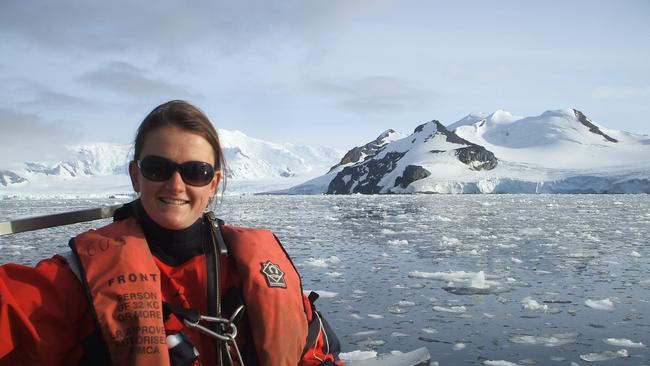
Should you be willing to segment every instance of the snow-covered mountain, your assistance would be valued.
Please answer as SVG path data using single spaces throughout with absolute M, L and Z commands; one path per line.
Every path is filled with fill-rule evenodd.
M 406 136 L 391 129 L 380 134 L 376 139 L 361 146 L 349 150 L 337 164 L 331 167 L 326 174 L 310 180 L 286 190 L 274 191 L 273 194 L 318 194 L 327 192 L 330 182 L 343 170 L 347 167 L 357 164 L 373 157 L 386 145 L 394 141 L 399 140 Z
M 8 167 L 0 170 L 0 195 L 16 195 L 39 196 L 48 195 L 84 195 L 129 194 L 132 190 L 128 174 L 128 162 L 132 159 L 133 145 L 98 143 L 66 147 L 70 154 L 64 161 L 46 161 L 15 163 Z M 227 164 L 228 190 L 232 192 L 284 188 L 309 179 L 325 171 L 338 160 L 341 152 L 332 148 L 273 143 L 249 137 L 238 131 L 219 130 Z
M 384 145 L 364 160 L 349 164 L 343 168 L 287 190 L 282 193 L 328 193 L 337 194 L 360 193 L 569 193 L 623 193 L 650 192 L 650 137 L 608 129 L 592 121 L 581 112 L 573 109 L 546 111 L 538 116 L 522 118 L 501 110 L 491 114 L 473 113 L 446 128 L 438 122 L 434 121 L 418 126 L 412 134 Z

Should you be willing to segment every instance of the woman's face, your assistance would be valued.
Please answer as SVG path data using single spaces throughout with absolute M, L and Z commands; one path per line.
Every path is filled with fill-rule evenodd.
M 165 228 L 174 230 L 187 228 L 195 222 L 202 214 L 215 193 L 221 177 L 221 172 L 217 171 L 208 185 L 198 187 L 186 184 L 178 171 L 174 172 L 171 178 L 166 181 L 152 181 L 144 177 L 136 163 L 132 162 L 129 167 L 129 172 L 134 190 L 140 194 L 140 200 L 148 216 L 159 225 Z M 145 138 L 141 154 L 137 159 L 142 159 L 149 155 L 161 156 L 177 163 L 182 163 L 190 161 L 199 161 L 206 162 L 214 166 L 215 158 L 212 147 L 206 139 L 199 135 L 174 127 L 164 127 L 151 131 Z

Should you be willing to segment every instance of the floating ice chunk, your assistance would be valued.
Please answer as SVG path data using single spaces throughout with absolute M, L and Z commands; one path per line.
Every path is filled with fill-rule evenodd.
M 529 296 L 522 299 L 521 303 L 523 308 L 528 311 L 542 311 L 546 313 L 555 314 L 559 313 L 561 311 L 556 308 L 552 308 L 545 304 L 541 304 Z
M 376 330 L 370 330 L 366 331 L 362 331 L 352 334 L 352 336 L 357 337 L 363 337 L 374 334 L 378 333 L 378 331 Z
M 521 300 L 522 307 L 526 310 L 531 311 L 541 310 L 546 312 L 549 308 L 548 305 L 543 305 L 538 302 L 531 297 L 529 296 L 528 296 Z
M 556 334 L 536 336 L 524 335 L 512 336 L 509 338 L 510 342 L 518 344 L 535 345 L 549 347 L 555 347 L 564 345 L 576 342 L 576 340 L 579 334 L 577 333 L 559 333 Z
M 377 357 L 377 352 L 375 351 L 368 351 L 354 350 L 356 351 L 348 352 L 343 352 L 339 354 L 339 358 L 344 361 L 359 360 L 365 360 L 375 358 Z
M 628 351 L 626 349 L 622 349 L 615 352 L 610 351 L 606 351 L 598 353 L 589 353 L 584 355 L 580 355 L 580 359 L 588 362 L 603 361 L 610 360 L 618 358 L 625 358 L 629 357 Z
M 412 271 L 407 275 L 412 278 L 419 278 L 439 280 L 455 283 L 467 284 L 469 287 L 478 288 L 487 288 L 493 286 L 498 286 L 500 282 L 487 280 L 484 271 L 474 272 L 457 271 L 453 272 L 430 272 Z
M 501 284 L 496 281 L 487 280 L 484 271 L 474 272 L 461 272 L 448 273 L 441 274 L 439 273 L 433 278 L 438 277 L 442 279 L 448 278 L 452 281 L 446 286 L 442 288 L 446 291 L 458 295 L 475 295 L 499 293 L 508 291 L 508 289 L 498 286 Z M 459 282 L 459 286 L 455 284 Z
M 386 344 L 387 343 L 383 340 L 379 339 L 369 339 L 371 338 L 355 343 L 358 345 L 365 347 L 380 347 Z
M 479 271 L 470 278 L 470 287 L 474 288 L 483 289 L 489 288 L 490 286 L 486 280 L 485 274 L 484 271 Z
M 395 234 L 395 231 L 388 229 L 382 229 L 381 232 L 382 234 L 387 235 Z
M 604 298 L 606 299 L 598 300 L 594 300 L 588 299 L 585 301 L 585 305 L 591 308 L 598 310 L 605 310 L 610 311 L 614 310 L 614 305 L 613 301 L 609 298 Z
M 304 264 L 313 267 L 325 268 L 327 267 L 339 265 L 341 261 L 338 257 L 334 256 L 330 256 L 329 258 L 309 258 Z
M 388 307 L 388 311 L 393 314 L 404 314 L 408 312 L 408 310 L 404 308 L 397 305 L 393 305 Z
M 391 335 L 391 337 L 408 337 L 408 334 L 403 333 L 399 332 L 392 332 Z
M 630 254 L 631 258 L 632 257 L 640 258 L 641 256 L 641 254 L 637 253 L 639 252 L 633 251 Z
M 337 278 L 342 276 L 343 274 L 339 272 L 330 272 L 326 273 L 326 275 L 333 278 Z
M 455 351 L 459 351 L 462 350 L 466 348 L 466 344 L 462 343 L 458 342 L 460 343 L 455 343 L 453 347 L 451 348 Z
M 511 261 L 516 264 L 521 264 L 522 262 L 523 261 L 519 259 L 514 257 L 511 257 Z
M 368 317 L 374 319 L 383 319 L 384 317 L 383 315 L 375 314 L 368 314 Z
M 393 245 L 406 245 L 408 244 L 408 240 L 404 240 L 396 239 L 394 240 L 390 240 L 389 239 L 388 244 Z
M 472 287 L 460 287 L 446 286 L 442 289 L 456 295 L 481 295 L 496 294 L 509 291 L 508 289 L 501 287 L 476 288 Z
M 608 338 L 603 340 L 607 344 L 619 347 L 638 348 L 643 348 L 647 346 L 641 342 L 635 342 L 631 340 L 627 339 L 612 338 Z
M 433 306 L 433 310 L 435 311 L 442 312 L 460 314 L 465 313 L 467 309 L 466 308 L 465 306 L 453 306 L 449 307 L 437 306 Z
M 509 361 L 501 360 L 486 360 L 485 362 L 484 360 L 484 365 L 493 366 L 520 366 L 517 364 Z
M 351 317 L 358 320 L 362 319 L 364 318 L 359 315 L 355 313 L 351 313 L 353 314 L 350 314 L 350 318 Z
M 397 305 L 401 307 L 412 307 L 416 305 L 414 302 L 410 301 L 401 300 L 403 301 L 399 301 Z
M 436 329 L 432 328 L 424 328 L 421 330 L 425 333 L 430 334 L 435 334 L 439 332 Z

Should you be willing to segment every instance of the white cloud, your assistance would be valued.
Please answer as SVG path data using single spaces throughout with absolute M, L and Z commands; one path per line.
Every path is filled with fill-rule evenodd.
M 112 62 L 102 67 L 87 73 L 79 77 L 79 80 L 90 85 L 114 92 L 119 95 L 126 95 L 143 97 L 168 97 L 172 99 L 196 99 L 201 97 L 191 92 L 183 86 L 148 76 L 146 71 L 124 62 Z
M 371 76 L 347 82 L 326 81 L 322 80 L 307 82 L 306 89 L 334 98 L 343 109 L 351 112 L 364 114 L 373 113 L 397 113 L 420 107 L 433 102 L 435 95 L 433 91 L 414 86 L 407 82 L 394 77 L 382 76 Z

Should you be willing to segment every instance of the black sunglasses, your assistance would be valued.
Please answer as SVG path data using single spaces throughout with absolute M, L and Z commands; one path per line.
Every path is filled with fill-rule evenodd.
M 157 182 L 166 181 L 170 179 L 177 170 L 180 174 L 182 179 L 186 184 L 193 186 L 205 186 L 211 182 L 215 173 L 213 166 L 209 163 L 198 161 L 189 161 L 180 164 L 161 156 L 149 155 L 136 162 L 142 174 L 146 179 Z

